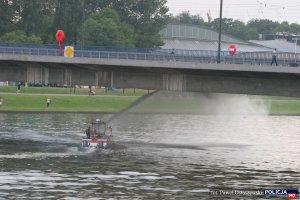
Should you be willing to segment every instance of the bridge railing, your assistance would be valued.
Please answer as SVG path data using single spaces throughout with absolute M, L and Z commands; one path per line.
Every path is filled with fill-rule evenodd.
M 226 56 L 224 60 L 225 63 L 240 64 L 260 65 L 270 65 L 270 64 L 272 60 L 273 53 L 271 52 L 243 52 L 237 54 L 233 56 Z M 293 63 L 298 63 L 300 59 L 300 54 L 298 54 L 282 52 L 283 53 L 278 53 L 276 54 L 276 58 L 278 65 L 289 66 Z
M 217 63 L 217 51 L 210 51 L 204 50 L 195 52 L 194 50 L 192 55 L 188 54 L 183 55 L 178 53 L 178 51 L 168 50 L 162 50 L 160 49 L 147 52 L 148 53 L 126 52 L 102 51 L 74 50 L 74 57 L 108 59 L 121 59 L 134 60 L 157 61 L 171 61 L 190 62 L 213 63 Z M 239 64 L 262 65 L 270 65 L 272 58 L 272 52 L 237 52 L 233 57 L 226 51 L 221 51 L 221 62 L 228 64 Z M 0 53 L 5 54 L 23 55 L 42 56 L 59 56 L 59 50 L 52 48 L 36 48 L 18 47 L 0 46 Z M 279 65 L 288 66 L 292 63 L 297 63 L 300 59 L 300 54 L 284 53 L 277 53 L 277 61 Z
M 0 53 L 5 54 L 23 55 L 41 56 L 59 56 L 59 50 L 55 49 L 36 48 L 30 48 L 12 47 L 1 47 L 0 45 Z
M 161 48 L 141 48 L 127 47 L 107 46 L 89 46 L 73 45 L 74 49 L 77 51 L 83 51 L 81 50 L 90 51 L 99 51 L 126 52 L 145 53 L 153 52 L 154 51 L 159 49 Z M 0 43 L 0 46 L 7 47 L 13 47 L 28 48 L 32 48 L 37 49 L 35 48 L 42 49 L 58 49 L 58 45 L 56 44 L 40 44 L 20 43 Z

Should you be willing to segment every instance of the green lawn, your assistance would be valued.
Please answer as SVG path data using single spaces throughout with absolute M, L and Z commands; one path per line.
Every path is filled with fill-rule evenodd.
M 127 107 L 137 100 L 140 96 L 135 95 L 131 96 L 130 95 L 126 96 L 122 94 L 122 91 L 114 91 L 116 95 L 101 95 L 95 96 L 66 94 L 67 88 L 24 88 L 23 93 L 19 94 L 14 93 L 12 94 L 6 93 L 0 94 L 4 99 L 4 104 L 0 107 L 0 111 L 36 111 L 40 112 L 47 111 L 56 111 L 67 112 L 71 111 L 76 112 L 117 112 Z M 220 99 L 218 102 L 214 102 L 213 96 L 212 99 L 191 94 L 191 96 L 180 96 L 179 93 L 163 92 L 155 95 L 130 110 L 132 112 L 161 113 L 182 113 L 209 114 L 218 113 L 218 109 L 220 105 Z M 252 102 L 252 104 L 264 104 L 270 114 L 287 114 L 300 115 L 300 98 L 293 98 L 257 96 L 241 98 Z M 46 102 L 47 96 L 51 98 L 52 102 L 49 108 L 46 107 Z M 221 103 L 227 99 L 234 98 L 234 96 L 221 97 L 221 102 Z M 140 90 L 140 94 L 147 94 L 148 91 Z M 48 94 L 37 94 L 39 92 L 37 91 L 50 93 Z M 12 87 L 6 87 L 4 88 L 12 90 Z M 52 93 L 55 92 L 60 93 L 56 95 Z M 35 94 L 30 94 L 26 92 L 31 92 Z M 238 97 L 235 101 L 239 101 Z M 86 92 L 86 89 L 81 91 Z M 208 100 L 210 103 L 206 104 Z M 105 92 L 105 90 L 99 92 Z
M 51 104 L 49 108 L 46 107 L 46 103 L 47 95 L 34 95 L 12 94 L 2 94 L 4 101 L 2 106 L 0 110 L 21 111 L 71 111 L 78 112 L 82 111 L 103 112 L 116 112 L 128 106 L 140 97 L 132 96 L 127 97 L 117 96 L 57 96 L 53 95 L 49 96 L 51 99 Z
M 72 88 L 52 87 L 26 87 L 22 86 L 21 89 L 21 93 L 30 94 L 62 94 L 83 95 L 88 95 L 89 88 Z M 135 96 L 142 96 L 148 93 L 148 90 L 135 89 L 124 89 L 124 93 L 123 94 L 123 89 L 110 90 L 106 90 L 101 88 L 95 88 L 97 89 L 92 89 L 95 91 L 96 95 L 114 95 Z M 0 87 L 0 92 L 11 93 L 16 93 L 17 91 L 17 87 L 13 86 L 7 86 L 3 87 Z
M 270 113 L 273 114 L 295 114 L 300 115 L 300 100 L 276 100 L 272 99 L 271 102 Z
M 206 114 L 210 114 L 219 113 L 219 109 L 221 105 L 221 101 L 213 101 L 216 99 L 212 98 L 210 102 L 210 100 L 206 98 L 196 97 L 182 97 L 167 93 L 167 95 L 163 96 L 158 96 L 152 97 L 133 109 L 132 112 L 172 113 L 185 113 Z M 279 114 L 296 115 L 300 115 L 300 98 L 271 97 L 263 96 L 251 96 L 240 99 L 238 94 L 237 96 L 236 101 L 243 100 L 247 99 L 246 105 L 251 102 L 251 105 L 257 105 L 259 108 L 266 109 L 269 114 Z M 228 104 L 227 100 L 235 96 L 228 96 L 226 97 L 222 97 L 222 99 L 225 103 L 225 105 Z M 235 108 L 234 105 L 228 105 L 232 107 L 228 110 Z M 231 99 L 230 104 L 235 101 Z

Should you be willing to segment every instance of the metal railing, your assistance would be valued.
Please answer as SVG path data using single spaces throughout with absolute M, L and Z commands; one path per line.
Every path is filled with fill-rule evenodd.
M 150 51 L 145 53 L 139 52 L 105 51 L 76 50 L 74 52 L 74 57 L 81 58 L 88 58 L 111 59 L 141 60 L 146 61 L 172 61 L 189 62 L 212 63 L 217 63 L 217 51 L 213 51 L 201 50 L 198 51 L 194 50 L 185 50 L 185 54 L 180 54 L 180 50 L 175 51 L 171 49 L 153 49 Z M 221 62 L 228 64 L 239 64 L 262 65 L 270 65 L 272 58 L 272 52 L 238 52 L 233 56 L 230 55 L 228 51 L 221 51 Z M 59 50 L 54 48 L 45 48 L 47 47 L 39 48 L 20 47 L 6 46 L 0 46 L 0 53 L 5 54 L 21 55 L 44 56 L 59 56 Z M 297 63 L 300 59 L 300 54 L 284 53 L 277 53 L 277 61 L 279 65 L 284 66 L 289 66 L 293 63 Z

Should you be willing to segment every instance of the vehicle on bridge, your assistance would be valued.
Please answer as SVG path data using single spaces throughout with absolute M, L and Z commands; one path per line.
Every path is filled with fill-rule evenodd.
M 82 137 L 82 147 L 85 148 L 90 148 L 105 149 L 109 147 L 111 145 L 112 141 L 112 130 L 111 126 L 107 126 L 107 124 L 106 122 L 99 119 L 97 119 L 91 123 L 91 125 L 86 128 L 85 132 L 86 136 L 84 137 Z

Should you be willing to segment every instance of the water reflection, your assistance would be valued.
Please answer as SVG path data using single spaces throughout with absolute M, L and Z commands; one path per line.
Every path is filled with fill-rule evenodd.
M 83 129 L 92 119 L 99 118 L 108 119 L 110 115 L 70 114 L 0 114 L 0 198 L 7 199 L 24 198 L 69 199 L 76 198 L 81 199 L 90 198 L 98 199 L 102 198 L 133 199 L 206 199 L 210 197 L 209 189 L 216 188 L 246 189 L 281 188 L 298 188 L 300 174 L 299 155 L 300 151 L 298 147 L 300 140 L 299 129 L 300 117 L 275 116 L 205 115 L 154 115 L 132 114 L 124 115 L 113 123 L 114 141 L 125 148 L 112 149 L 101 151 L 84 151 L 79 148 Z

